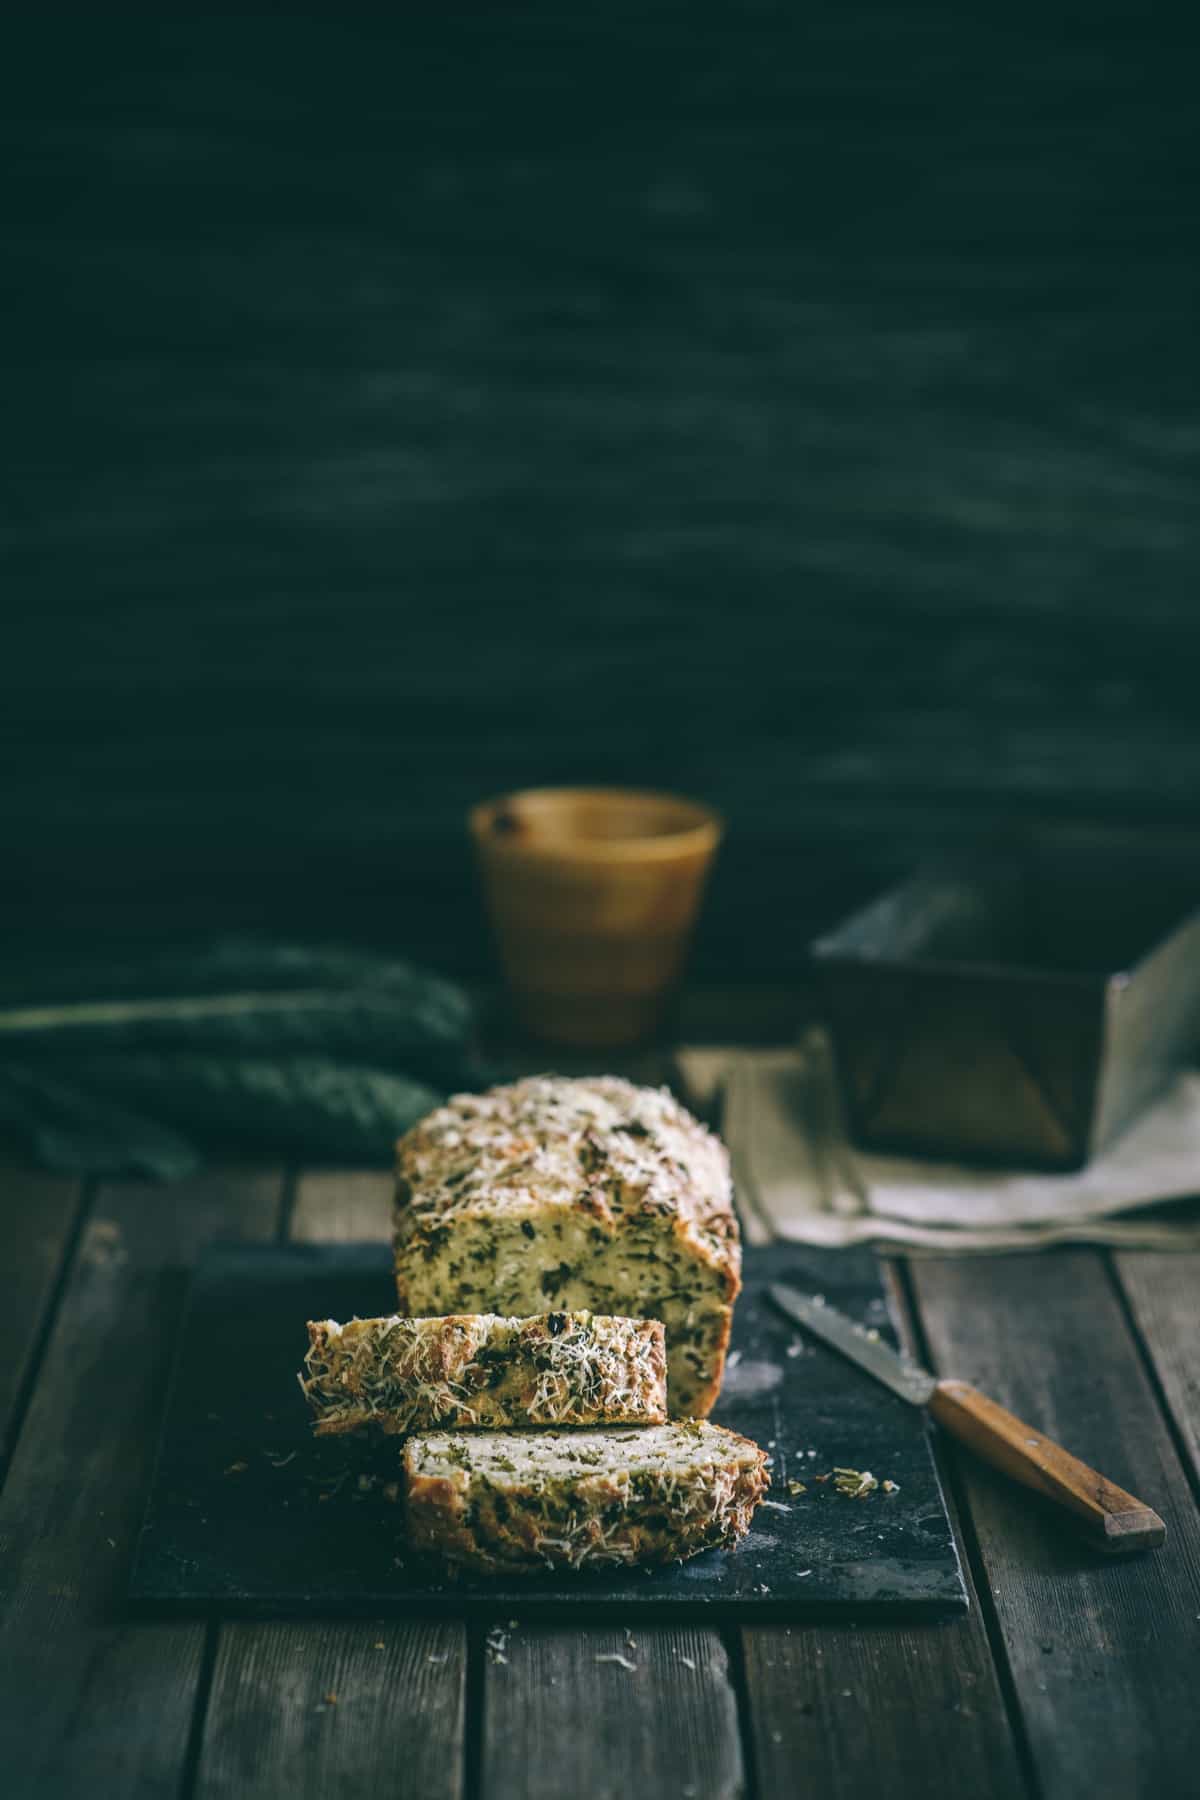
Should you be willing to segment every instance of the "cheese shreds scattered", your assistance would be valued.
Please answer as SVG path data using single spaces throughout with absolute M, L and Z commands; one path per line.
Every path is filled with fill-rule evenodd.
M 396 1278 L 401 1312 L 417 1316 L 465 1313 L 484 1307 L 520 1317 L 563 1309 L 661 1320 L 666 1330 L 669 1410 L 674 1417 L 705 1416 L 719 1393 L 734 1301 L 740 1286 L 740 1251 L 726 1149 L 665 1090 L 641 1088 L 614 1077 L 579 1079 L 538 1076 L 477 1095 L 458 1095 L 417 1124 L 398 1144 L 395 1228 Z
M 560 1426 L 658 1423 L 666 1418 L 666 1368 L 663 1326 L 657 1321 L 553 1311 L 524 1319 L 484 1314 L 429 1318 L 356 1319 L 342 1325 L 332 1320 L 308 1323 L 310 1346 L 300 1384 L 313 1409 L 315 1434 L 326 1436 L 370 1426 L 393 1435 L 445 1427 Z
M 762 1450 L 744 1437 L 700 1420 L 645 1428 L 556 1432 L 440 1433 L 410 1437 L 405 1448 L 409 1540 L 413 1545 L 489 1572 L 528 1569 L 545 1564 L 573 1567 L 664 1563 L 735 1541 L 745 1533 L 768 1482 Z

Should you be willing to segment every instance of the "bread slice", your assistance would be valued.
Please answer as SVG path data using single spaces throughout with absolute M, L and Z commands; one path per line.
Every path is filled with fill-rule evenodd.
M 484 1571 L 518 1571 L 551 1564 L 573 1567 L 669 1562 L 736 1541 L 745 1531 L 768 1482 L 765 1453 L 744 1437 L 700 1420 L 645 1428 L 552 1433 L 441 1433 L 412 1437 L 405 1447 L 407 1521 L 410 1544 Z
M 349 1432 L 368 1425 L 396 1435 L 441 1426 L 493 1427 L 658 1423 L 666 1418 L 665 1336 L 660 1322 L 554 1311 L 525 1319 L 484 1314 L 431 1318 L 386 1318 L 309 1322 L 309 1348 L 300 1382 L 314 1414 L 314 1431 L 319 1435 Z
M 643 1089 L 611 1076 L 576 1080 L 541 1075 L 479 1095 L 459 1095 L 417 1124 L 397 1145 L 395 1256 L 400 1310 L 417 1316 L 484 1308 L 521 1316 L 561 1308 L 661 1319 L 666 1329 L 669 1409 L 673 1417 L 704 1416 L 717 1400 L 740 1275 L 740 1248 L 725 1148 L 664 1090 Z

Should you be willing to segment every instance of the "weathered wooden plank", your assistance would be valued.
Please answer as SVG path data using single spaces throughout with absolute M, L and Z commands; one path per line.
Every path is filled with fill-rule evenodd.
M 761 1800 L 794 1795 L 801 1768 L 814 1792 L 830 1798 L 880 1792 L 898 1796 L 957 1791 L 987 1800 L 1011 1800 L 1027 1791 L 970 1567 L 963 1566 L 972 1603 L 968 1615 L 934 1627 L 892 1626 L 748 1627 L 741 1632 L 750 1727 Z M 915 1349 L 912 1323 L 891 1266 L 885 1264 L 903 1343 Z
M 42 1336 L 78 1215 L 80 1202 L 80 1182 L 7 1163 L 0 1166 L 0 1480 L 11 1456 L 17 1423 L 42 1345 Z
M 686 1795 L 698 1800 L 731 1800 L 745 1791 L 746 1782 L 738 1731 L 736 1700 L 726 1648 L 715 1631 L 643 1626 L 633 1629 L 523 1629 L 519 1623 L 491 1640 L 501 1648 L 488 1654 L 484 1699 L 481 1791 L 486 1800 L 558 1800 L 565 1791 L 587 1795 L 589 1800 L 627 1800 L 630 1795 Z
M 391 1208 L 394 1183 L 390 1173 L 352 1169 L 348 1171 L 317 1171 L 304 1174 L 297 1184 L 290 1230 L 291 1239 L 300 1242 L 334 1242 L 386 1240 L 391 1236 Z
M 251 1791 L 261 1795 L 357 1796 L 371 1791 L 421 1794 L 423 1800 L 458 1800 L 462 1779 L 467 1658 L 466 1628 L 453 1623 L 313 1621 L 227 1624 L 221 1628 L 212 1690 L 202 1737 L 196 1792 L 204 1800 Z M 333 1242 L 384 1237 L 389 1229 L 391 1182 L 386 1174 L 322 1171 L 299 1178 L 289 1230 L 294 1241 Z
M 222 1629 L 203 1742 L 197 1792 L 207 1800 L 250 1793 L 265 1796 L 359 1797 L 368 1793 L 421 1795 L 423 1800 L 455 1800 L 460 1790 L 465 1656 L 461 1628 L 431 1623 L 329 1622 L 226 1626 Z
M 965 1452 L 953 1451 L 1039 1784 L 1057 1800 L 1123 1794 L 1191 1792 L 1200 1760 L 1200 1714 L 1195 1705 L 1196 1616 L 1200 1611 L 1200 1525 L 1185 1475 L 1099 1253 L 1084 1250 L 1035 1256 L 916 1263 L 912 1276 L 930 1353 L 940 1373 L 966 1377 L 1156 1508 L 1168 1524 L 1164 1549 L 1111 1562 L 1083 1545 L 1063 1518 Z
M 743 1632 L 747 1690 L 761 1800 L 788 1800 L 802 1790 L 828 1799 L 873 1794 L 901 1797 L 959 1793 L 983 1800 L 1012 1800 L 1025 1792 L 977 1601 L 970 1616 L 940 1625 L 905 1627 L 822 1625 L 751 1629 Z
M 1200 1254 L 1129 1252 L 1118 1252 L 1113 1258 L 1116 1275 L 1125 1293 L 1191 1469 L 1194 1484 L 1200 1484 Z
M 276 1222 L 281 1184 L 277 1175 L 221 1172 L 167 1190 L 146 1185 L 105 1186 L 98 1195 L 67 1284 L 0 1505 L 0 1757 L 6 1796 L 72 1796 L 98 1789 L 129 1795 L 174 1793 L 182 1771 L 202 1657 L 204 1627 L 198 1623 L 128 1623 L 123 1615 L 125 1571 L 141 1514 L 179 1307 L 181 1270 L 212 1237 L 269 1238 Z

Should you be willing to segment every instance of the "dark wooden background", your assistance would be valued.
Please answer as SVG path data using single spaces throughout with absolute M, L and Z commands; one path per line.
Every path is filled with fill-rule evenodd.
M 6 290 L 3 372 L 2 924 L 11 942 L 30 930 L 137 932 L 212 923 L 361 933 L 471 972 L 487 962 L 459 817 L 472 797 L 515 783 L 591 780 L 673 785 L 721 804 L 733 828 L 698 950 L 701 972 L 741 977 L 795 966 L 810 930 L 916 856 L 1029 827 L 1195 841 L 1200 758 L 1196 713 L 1200 443 L 1197 71 L 1184 10 L 1007 7 L 989 23 L 953 4 L 668 6 L 414 6 L 368 19 L 52 18 L 5 28 L 2 87 Z

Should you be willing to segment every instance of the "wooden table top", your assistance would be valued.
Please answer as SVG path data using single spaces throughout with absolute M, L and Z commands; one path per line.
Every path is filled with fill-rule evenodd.
M 1071 1250 L 1039 1255 L 892 1264 L 890 1271 L 910 1342 L 941 1372 L 963 1373 L 1155 1506 L 1168 1523 L 1164 1550 L 1110 1562 L 1083 1548 L 1036 1502 L 965 1455 L 946 1450 L 945 1469 L 972 1592 L 968 1615 L 939 1625 L 550 1626 L 499 1618 L 502 1637 L 454 1622 L 134 1621 L 123 1603 L 127 1567 L 141 1519 L 187 1267 L 213 1239 L 328 1241 L 385 1235 L 391 1186 L 385 1173 L 221 1167 L 171 1189 L 132 1183 L 82 1184 L 7 1165 L 0 1174 L 0 1756 L 7 1796 L 411 1794 L 434 1800 L 473 1796 L 798 1796 L 1112 1796 L 1193 1794 L 1200 1760 L 1197 1654 L 1200 1644 L 1200 1361 L 1197 1324 L 1200 1257 Z

